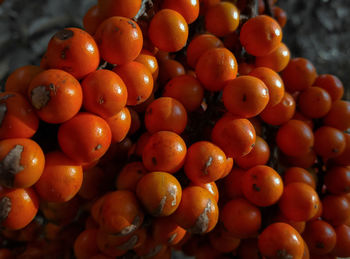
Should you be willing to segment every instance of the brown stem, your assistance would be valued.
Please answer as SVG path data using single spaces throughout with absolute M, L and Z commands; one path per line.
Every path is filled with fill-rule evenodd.
M 271 8 L 270 1 L 268 0 L 264 0 L 265 8 L 265 14 L 269 15 L 269 16 L 273 17 L 272 6 Z
M 258 15 L 258 0 L 247 0 L 247 5 L 246 3 L 247 7 L 247 12 L 248 18 L 250 18 L 254 17 Z
M 317 162 L 315 165 L 315 167 L 317 171 L 317 181 L 316 190 L 320 198 L 324 195 L 323 190 L 324 181 L 324 177 L 326 172 L 324 162 L 322 157 L 321 156 L 317 156 Z

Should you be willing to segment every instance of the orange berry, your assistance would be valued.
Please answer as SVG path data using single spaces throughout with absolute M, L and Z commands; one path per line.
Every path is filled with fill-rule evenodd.
M 133 60 L 139 55 L 142 49 L 143 43 L 143 38 L 141 30 L 136 22 L 128 18 L 123 17 L 119 16 L 114 16 L 109 18 L 99 25 L 95 34 L 95 39 L 98 45 L 100 52 L 101 58 L 110 63 L 119 65 L 124 64 Z
M 164 0 L 162 4 L 162 8 L 165 9 L 171 9 L 175 11 L 176 11 L 182 15 L 188 24 L 190 24 L 194 22 L 198 17 L 199 13 L 199 4 L 200 0 Z
M 83 178 L 83 171 L 81 166 L 61 152 L 60 151 L 57 151 L 46 154 L 45 159 L 45 167 L 43 172 L 39 180 L 35 183 L 35 188 L 41 199 L 51 202 L 65 202 L 71 200 L 78 192 L 82 184 Z
M 187 124 L 187 113 L 184 107 L 180 102 L 175 99 L 171 97 L 160 97 L 149 104 L 146 111 L 144 120 L 146 128 L 150 133 L 154 133 L 158 131 L 165 130 L 174 132 L 180 135 L 184 130 Z
M 272 168 L 268 166 L 262 165 L 252 167 L 252 168 L 245 172 L 241 180 L 242 188 L 243 193 L 247 200 L 256 205 L 262 207 L 270 206 L 278 202 L 283 192 L 283 183 L 281 178 L 277 172 Z
M 126 104 L 128 96 L 127 88 L 121 78 L 115 73 L 109 70 L 102 69 L 93 72 L 86 76 L 82 82 L 83 98 L 83 102 L 84 108 L 88 111 L 99 115 L 105 118 L 115 115 L 123 109 Z
M 201 55 L 208 50 L 212 48 L 214 48 L 223 47 L 223 43 L 220 39 L 213 35 L 204 33 L 194 37 L 190 42 L 187 47 L 186 57 L 187 59 L 187 63 L 190 67 L 195 68 L 197 62 Z
M 216 36 L 221 37 L 233 32 L 238 28 L 240 16 L 239 18 L 239 11 L 237 7 L 233 4 L 229 2 L 221 2 L 209 8 L 205 14 L 205 26 L 206 30 Z
M 30 139 L 15 138 L 13 139 L 7 139 L 0 141 L 0 163 L 1 167 L 0 182 L 1 185 L 10 188 L 26 188 L 31 186 L 36 183 L 42 174 L 44 169 L 45 159 L 44 154 L 41 148 L 37 143 Z
M 38 211 L 39 205 L 39 199 L 35 191 L 31 188 L 17 188 L 13 189 L 2 189 L 0 192 L 0 202 L 2 214 L 1 217 L 1 225 L 6 228 L 12 230 L 16 230 L 21 229 L 28 225 L 34 218 Z
M 198 60 L 195 68 L 196 74 L 199 80 L 203 85 L 204 88 L 210 91 L 220 91 L 224 87 L 225 83 L 232 79 L 236 78 L 238 66 L 235 56 L 228 49 L 224 48 L 211 48 L 202 54 Z
M 320 201 L 318 195 L 314 189 L 309 185 L 305 183 L 301 182 L 293 182 L 286 185 L 283 192 L 282 196 L 279 202 L 279 207 L 282 213 L 287 219 L 295 221 L 307 221 L 315 216 L 319 208 Z
M 186 44 L 188 36 L 188 25 L 185 19 L 179 12 L 169 9 L 163 9 L 155 14 L 151 21 L 149 25 L 148 34 L 149 37 L 152 42 L 158 49 L 169 52 L 174 52 L 178 51 L 183 48 Z
M 156 217 L 168 216 L 174 213 L 178 207 L 180 203 L 182 195 L 182 189 L 180 184 L 176 178 L 170 174 L 165 172 L 152 172 L 142 176 L 142 178 L 138 182 L 136 188 L 136 192 L 137 196 L 143 205 L 150 214 Z
M 88 74 L 96 70 L 100 61 L 100 57 L 99 50 L 95 41 L 91 35 L 82 29 L 70 27 L 71 28 L 66 28 L 58 32 L 53 36 L 48 44 L 46 55 L 48 65 L 50 68 L 63 70 L 71 74 L 79 80 L 86 76 Z
M 62 123 L 74 117 L 79 111 L 81 107 L 83 99 L 83 95 L 81 86 L 78 80 L 76 79 L 70 74 L 62 70 L 56 69 L 50 69 L 42 72 L 33 79 L 28 89 L 28 98 L 33 106 L 40 119 L 49 123 Z
M 219 213 L 217 204 L 212 195 L 205 189 L 201 187 L 197 186 L 191 186 L 184 189 L 182 193 L 182 198 L 180 204 L 178 208 L 172 216 L 172 218 L 177 224 L 191 233 L 198 234 L 202 234 L 210 232 L 216 225 L 218 221 L 218 213 Z
M 6 81 L 5 86 L 5 91 L 10 92 L 16 92 L 20 93 L 25 96 L 27 95 L 27 90 L 33 78 L 38 74 L 44 70 L 38 66 L 28 65 L 26 66 L 20 67 L 18 68 L 9 75 Z
M 295 113 L 296 105 L 294 98 L 287 92 L 285 92 L 283 97 L 281 101 L 277 104 L 271 107 L 271 106 L 265 108 L 260 114 L 261 119 L 265 122 L 271 125 L 275 125 L 275 126 L 284 124 L 285 123 L 292 119 Z
M 240 34 L 240 39 L 241 43 L 248 53 L 257 56 L 264 56 L 269 54 L 276 49 L 281 41 L 282 37 L 282 30 L 280 26 L 277 21 L 270 17 L 265 15 L 259 15 L 252 18 L 243 24 Z
M 312 63 L 308 60 L 304 58 L 292 58 L 288 64 L 282 72 L 282 78 L 285 85 L 285 89 L 291 93 L 304 90 L 313 85 L 314 82 L 317 76 L 316 70 Z
M 200 141 L 193 144 L 188 148 L 184 169 L 187 176 L 192 182 L 197 183 L 206 184 L 220 179 L 222 175 L 226 169 L 226 156 L 224 152 L 217 146 L 210 142 L 204 141 Z
M 220 147 L 225 153 L 227 157 L 237 158 L 248 154 L 252 149 L 255 143 L 256 137 L 255 130 L 249 120 L 245 119 L 238 118 L 232 115 L 228 114 L 223 117 L 217 121 L 212 131 L 211 136 L 213 143 Z
M 182 138 L 177 134 L 173 132 L 169 131 L 159 131 L 150 136 L 146 145 L 144 146 L 142 154 L 142 160 L 144 165 L 147 170 L 152 171 L 162 171 L 166 172 L 173 173 L 177 172 L 184 164 L 187 151 L 186 145 Z
M 153 89 L 154 84 L 152 75 L 148 68 L 144 65 L 138 62 L 133 61 L 123 65 L 117 66 L 113 70 L 123 81 L 127 89 L 127 105 L 137 105 L 144 102 L 151 96 Z
M 261 213 L 258 207 L 255 206 L 245 199 L 241 198 L 237 198 L 239 199 L 234 199 L 226 203 L 220 212 L 220 219 L 223 223 L 225 228 L 230 234 L 232 236 L 238 238 L 246 238 L 256 236 L 261 226 Z
M 290 60 L 290 51 L 286 45 L 282 42 L 277 45 L 276 49 L 269 54 L 262 56 L 256 57 L 255 61 L 255 65 L 258 67 L 262 67 L 261 66 L 269 68 L 277 72 L 280 72 L 285 69 L 288 64 Z
M 255 116 L 259 114 L 264 110 L 267 105 L 269 101 L 269 91 L 264 82 L 257 78 L 253 76 L 240 76 L 225 84 L 223 92 L 223 101 L 226 108 L 231 114 L 237 115 L 243 118 L 250 118 Z

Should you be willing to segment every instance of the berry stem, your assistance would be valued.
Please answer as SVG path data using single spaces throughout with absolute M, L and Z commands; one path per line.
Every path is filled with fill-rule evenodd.
M 273 17 L 272 9 L 270 3 L 270 1 L 268 0 L 264 0 L 265 8 L 265 13 L 270 16 Z

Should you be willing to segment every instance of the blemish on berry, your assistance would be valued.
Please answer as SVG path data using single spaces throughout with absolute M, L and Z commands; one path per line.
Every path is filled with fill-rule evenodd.
M 168 196 L 164 195 L 161 200 L 158 206 L 153 214 L 155 216 L 160 216 L 162 214 L 167 198 L 167 197 Z
M 96 151 L 102 148 L 102 146 L 103 145 L 99 144 L 94 148 L 95 150 Z
M 211 210 L 212 201 L 209 199 L 207 204 L 203 211 L 197 219 L 194 225 L 194 226 L 187 230 L 191 233 L 197 234 L 201 234 L 205 233 L 208 229 L 209 223 L 209 218 L 208 214 L 212 211 Z
M 139 239 L 137 235 L 133 235 L 130 239 L 121 245 L 120 244 L 117 248 L 121 250 L 125 250 L 125 251 L 133 249 L 134 247 L 137 243 Z
M 151 250 L 149 253 L 142 257 L 143 258 L 151 258 L 158 254 L 162 248 L 164 246 L 160 245 L 158 245 L 152 249 Z
M 168 244 L 172 244 L 172 243 L 175 239 L 177 237 L 177 233 L 173 233 L 175 234 L 172 234 L 168 240 Z
M 1 105 L 0 103 L 0 126 L 1 126 L 4 119 L 7 111 L 7 107 L 6 103 L 2 103 Z
M 315 248 L 320 248 L 321 249 L 325 247 L 324 243 L 320 242 L 316 242 L 315 246 L 317 247 Z
M 154 157 L 152 157 L 151 160 L 154 165 L 157 165 L 157 159 Z
M 260 187 L 259 187 L 255 184 L 252 185 L 254 191 L 260 192 L 261 188 L 260 190 Z
M 60 31 L 55 34 L 54 37 L 59 39 L 60 40 L 66 40 L 72 37 L 73 37 L 74 33 L 72 30 L 64 29 Z
M 49 86 L 49 88 L 53 93 L 55 96 L 57 93 L 57 88 L 54 84 L 50 83 Z
M 209 156 L 208 159 L 205 164 L 203 170 L 204 175 L 208 175 L 208 170 L 210 166 L 211 166 L 213 161 L 213 157 L 211 156 Z
M 173 199 L 171 203 L 171 206 L 175 206 L 177 204 L 176 193 L 177 190 L 175 186 L 171 185 L 169 188 L 169 190 L 168 190 L 170 195 Z
M 22 153 L 24 148 L 22 145 L 15 145 L 7 154 L 0 163 L 0 183 L 5 186 L 11 188 L 13 187 L 13 183 L 14 181 L 15 175 L 24 170 L 24 166 L 20 164 L 21 158 Z
M 141 223 L 141 219 L 138 215 L 136 216 L 135 217 L 132 223 L 132 224 L 126 227 L 118 234 L 116 235 L 120 236 L 119 235 L 123 236 L 127 235 L 131 233 L 137 229 Z
M 5 196 L 0 199 L 0 223 L 7 219 L 8 216 L 11 210 L 12 204 L 11 199 Z
M 34 88 L 33 88 L 31 92 L 31 102 L 35 109 L 39 110 L 43 108 L 47 105 L 51 98 L 50 97 L 50 90 L 48 90 L 46 86 L 38 86 Z M 49 87 L 50 89 L 50 85 L 51 85 L 50 83 Z
M 1 97 L 0 96 L 0 101 L 5 101 L 9 99 L 10 98 L 16 96 L 13 94 L 7 94 L 5 95 Z
M 289 254 L 288 253 L 286 250 L 287 249 L 280 249 L 278 250 L 277 250 L 276 254 L 277 258 L 286 259 L 293 259 L 293 255 Z
M 100 98 L 99 96 L 98 103 L 99 104 L 103 104 L 104 102 L 104 98 L 102 95 Z
M 61 59 L 66 59 L 67 55 L 67 53 L 66 53 L 69 49 L 68 45 L 67 47 L 64 48 L 61 52 Z

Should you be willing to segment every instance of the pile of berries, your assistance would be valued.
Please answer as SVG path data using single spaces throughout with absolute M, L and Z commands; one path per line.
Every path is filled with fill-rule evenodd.
M 282 41 L 282 28 L 286 22 L 286 13 L 272 1 L 243 0 L 231 1 L 209 0 L 100 0 L 83 17 L 84 28 L 66 28 L 53 35 L 39 66 L 28 65 L 17 69 L 7 79 L 4 92 L 0 94 L 0 207 L 1 241 L 0 258 L 73 258 L 83 259 L 122 258 L 170 258 L 174 249 L 199 259 L 253 258 L 331 258 L 350 256 L 350 112 L 350 101 L 342 100 L 344 89 L 341 81 L 334 75 L 317 73 L 311 62 L 304 58 L 291 58 L 289 49 Z

